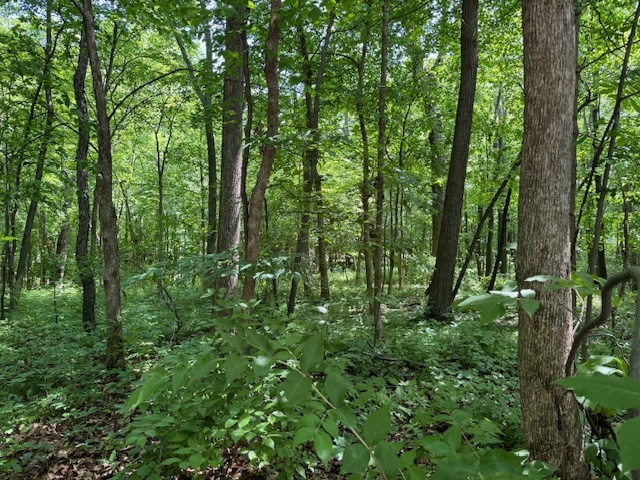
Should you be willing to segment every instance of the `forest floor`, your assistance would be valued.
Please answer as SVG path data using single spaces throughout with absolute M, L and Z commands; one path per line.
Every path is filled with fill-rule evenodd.
M 123 319 L 128 356 L 128 367 L 123 373 L 104 370 L 104 325 L 91 335 L 82 330 L 80 292 L 71 286 L 55 293 L 51 288 L 25 292 L 20 309 L 0 324 L 0 480 L 75 479 L 107 479 L 124 470 L 132 460 L 129 447 L 124 446 L 124 430 L 132 417 L 123 405 L 143 373 L 166 354 L 180 349 L 183 341 L 202 335 L 210 315 L 210 299 L 203 299 L 197 289 L 176 289 L 173 295 L 185 325 L 176 337 L 173 314 L 159 300 L 154 286 L 130 288 L 124 300 Z M 513 448 L 521 443 L 515 359 L 515 326 L 509 321 L 496 325 L 480 325 L 472 314 L 456 312 L 456 319 L 446 324 L 422 319 L 422 287 L 406 288 L 396 295 L 385 297 L 385 340 L 383 348 L 371 347 L 372 330 L 364 296 L 355 288 L 347 286 L 328 303 L 300 306 L 299 315 L 310 323 L 329 318 L 329 339 L 352 364 L 353 381 L 362 383 L 380 381 L 403 398 L 394 417 L 395 435 L 404 436 L 416 430 L 442 432 L 457 412 L 463 412 L 475 428 L 490 418 L 504 449 Z M 199 473 L 199 478 L 272 479 L 278 474 L 267 467 L 257 471 L 245 456 L 229 451 L 224 453 L 224 467 Z M 326 468 L 316 465 L 307 471 L 307 479 L 342 479 L 339 463 L 334 460 Z M 177 479 L 196 478 L 193 471 L 185 470 Z

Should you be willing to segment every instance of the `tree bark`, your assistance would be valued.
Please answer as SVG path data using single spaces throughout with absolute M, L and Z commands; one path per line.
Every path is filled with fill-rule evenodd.
M 83 0 L 83 5 L 81 9 L 87 41 L 87 48 L 91 67 L 93 88 L 95 97 L 98 126 L 98 154 L 100 170 L 100 184 L 98 196 L 101 239 L 104 259 L 104 289 L 105 293 L 107 336 L 106 365 L 108 369 L 123 369 L 125 361 L 121 319 L 120 260 L 118 241 L 118 229 L 116 212 L 113 200 L 112 156 L 111 151 L 111 136 L 105 91 L 100 68 L 92 8 L 92 0 Z
M 373 298 L 374 347 L 382 342 L 382 332 L 383 324 L 380 295 L 383 287 L 383 260 L 384 250 L 383 246 L 384 238 L 383 226 L 384 220 L 383 214 L 384 208 L 384 169 L 386 122 L 386 88 L 388 61 L 389 29 L 389 0 L 383 0 L 382 13 L 380 76 L 378 107 L 378 133 L 376 179 L 376 210 L 374 231 L 372 232 L 374 277 Z
M 222 135 L 219 215 L 217 252 L 229 252 L 231 256 L 229 267 L 236 270 L 239 258 L 241 205 L 242 149 L 243 132 L 242 117 L 244 106 L 244 84 L 242 31 L 246 23 L 246 8 L 244 2 L 234 2 L 233 11 L 226 19 L 226 44 L 225 71 L 223 91 L 223 118 Z M 237 271 L 216 279 L 217 289 L 225 289 L 227 296 L 233 296 L 237 293 L 238 277 Z
M 438 242 L 435 271 L 428 290 L 429 298 L 430 314 L 437 319 L 447 313 L 453 300 L 453 284 L 462 214 L 462 207 L 471 133 L 478 63 L 477 41 L 478 21 L 478 0 L 462 0 L 461 45 L 461 78 L 452 151 L 447 181 L 442 220 L 439 236 L 448 240 Z
M 280 35 L 279 12 L 281 5 L 281 0 L 271 0 L 271 13 L 266 46 L 267 51 L 264 70 L 267 86 L 267 133 L 268 143 L 265 145 L 256 183 L 252 192 L 249 204 L 248 219 L 246 227 L 245 252 L 246 261 L 253 264 L 259 260 L 261 211 L 264 202 L 266 208 L 265 195 L 270 175 L 276 155 L 276 146 L 273 142 L 279 131 L 279 94 L 278 71 L 278 48 Z M 245 276 L 243 288 L 243 299 L 249 301 L 255 294 L 255 280 L 252 275 Z
M 545 461 L 557 467 L 559 476 L 564 480 L 589 478 L 589 470 L 583 455 L 584 440 L 577 403 L 572 394 L 553 382 L 565 376 L 565 366 L 572 343 L 571 291 L 567 289 L 545 291 L 541 283 L 527 280 L 534 275 L 551 275 L 569 279 L 571 267 L 571 186 L 573 182 L 572 153 L 575 147 L 572 137 L 576 86 L 575 53 L 576 46 L 573 1 L 569 0 L 523 1 L 524 66 L 525 94 L 524 131 L 518 212 L 517 280 L 519 289 L 532 288 L 541 304 L 533 317 L 519 309 L 518 361 L 523 429 L 525 444 L 532 458 Z
M 303 29 L 300 25 L 298 31 L 300 42 L 300 51 L 303 62 L 302 66 L 305 79 L 306 128 L 311 133 L 313 144 L 307 147 L 304 153 L 303 165 L 304 175 L 304 200 L 294 262 L 294 270 L 306 270 L 309 259 L 309 239 L 310 213 L 312 201 L 312 194 L 316 180 L 319 155 L 318 145 L 319 139 L 318 131 L 321 93 L 321 89 L 328 55 L 328 51 L 335 19 L 335 8 L 330 14 L 322 45 L 322 52 L 314 86 L 309 53 L 307 48 L 306 35 Z M 290 316 L 295 309 L 299 276 L 293 276 L 287 308 L 287 312 Z M 305 280 L 305 289 L 310 293 L 309 283 Z

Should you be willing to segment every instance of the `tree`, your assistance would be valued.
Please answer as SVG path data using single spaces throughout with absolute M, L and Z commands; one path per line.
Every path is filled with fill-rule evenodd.
M 439 234 L 435 271 L 428 290 L 430 314 L 435 317 L 440 317 L 448 311 L 453 299 L 453 286 L 462 214 L 462 208 L 471 134 L 478 62 L 477 39 L 478 15 L 478 0 L 463 0 L 460 43 L 461 49 L 461 59 L 460 82 L 455 128 L 444 203 L 442 221 Z
M 78 62 L 74 78 L 74 91 L 78 121 L 78 141 L 76 149 L 76 177 L 78 212 L 78 227 L 76 239 L 76 258 L 82 289 L 82 321 L 84 329 L 88 332 L 95 330 L 96 324 L 95 312 L 96 290 L 95 280 L 89 260 L 88 250 L 90 227 L 90 206 L 88 180 L 89 176 L 87 165 L 87 157 L 90 140 L 88 111 L 86 102 L 85 79 L 89 61 L 87 47 L 86 36 L 83 28 L 79 46 Z
M 223 105 L 219 215 L 217 248 L 218 252 L 231 251 L 233 263 L 237 263 L 240 237 L 241 198 L 240 193 L 242 166 L 242 141 L 243 137 L 242 118 L 244 103 L 244 75 L 242 59 L 243 45 L 241 32 L 245 25 L 247 12 L 244 1 L 234 2 L 232 10 L 226 21 L 225 72 L 223 90 Z M 227 294 L 233 296 L 237 290 L 238 277 L 235 273 L 219 278 L 216 287 L 225 289 Z
M 111 147 L 111 135 L 109 117 L 107 111 L 107 100 L 101 70 L 96 39 L 92 6 L 92 0 L 83 0 L 83 4 L 77 6 L 83 16 L 83 23 L 87 41 L 87 47 L 92 76 L 96 112 L 98 124 L 98 154 L 100 171 L 99 176 L 99 206 L 100 230 L 104 260 L 104 285 L 106 309 L 107 337 L 106 364 L 109 369 L 124 368 L 124 351 L 121 318 L 120 267 L 120 256 L 118 242 L 118 228 L 116 211 L 113 201 L 113 165 Z
M 247 262 L 254 263 L 259 260 L 261 213 L 269 178 L 276 155 L 276 146 L 273 142 L 279 131 L 279 95 L 278 72 L 278 50 L 280 35 L 280 20 L 279 16 L 281 5 L 281 0 L 271 0 L 271 10 L 268 34 L 266 44 L 266 54 L 264 72 L 267 85 L 267 145 L 263 148 L 262 160 L 258 172 L 257 179 L 248 206 L 245 246 L 245 254 Z M 251 276 L 246 276 L 243 287 L 243 299 L 248 301 L 255 295 L 255 278 Z
M 567 290 L 544 290 L 542 283 L 529 279 L 537 275 L 551 275 L 569 279 L 571 267 L 571 187 L 574 180 L 572 163 L 574 144 L 572 139 L 576 82 L 575 59 L 576 42 L 573 4 L 572 0 L 555 0 L 551 2 L 523 1 L 524 75 L 525 100 L 524 130 L 518 211 L 517 280 L 519 289 L 533 288 L 541 305 L 534 315 L 519 310 L 518 359 L 523 428 L 525 444 L 532 457 L 550 463 L 559 468 L 559 476 L 564 479 L 585 479 L 590 477 L 583 455 L 584 439 L 579 417 L 578 405 L 572 395 L 554 382 L 564 376 L 565 365 L 572 342 L 571 292 Z

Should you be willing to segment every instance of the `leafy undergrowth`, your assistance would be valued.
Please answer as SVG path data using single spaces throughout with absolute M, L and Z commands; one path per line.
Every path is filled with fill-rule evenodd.
M 155 287 L 128 288 L 122 313 L 129 365 L 125 373 L 104 370 L 104 324 L 92 335 L 82 331 L 79 292 L 69 287 L 58 293 L 55 309 L 51 289 L 24 293 L 20 310 L 0 324 L 0 426 L 0 479 L 70 478 L 204 478 L 346 478 L 359 472 L 391 479 L 399 471 L 407 478 L 422 478 L 436 466 L 448 472 L 446 457 L 457 453 L 477 467 L 498 462 L 518 469 L 522 461 L 507 452 L 520 446 L 515 356 L 515 330 L 508 322 L 498 326 L 480 326 L 466 313 L 447 324 L 424 320 L 421 315 L 421 288 L 406 288 L 396 297 L 385 297 L 385 342 L 381 348 L 371 347 L 372 330 L 365 297 L 345 287 L 329 304 L 302 304 L 293 317 L 287 318 L 279 306 L 255 306 L 250 315 L 242 305 L 236 305 L 236 320 L 243 318 L 243 332 L 212 319 L 210 301 L 195 288 L 176 288 L 173 297 L 183 323 L 177 332 L 174 314 L 160 302 Z M 384 458 L 374 466 L 363 460 L 362 447 Z

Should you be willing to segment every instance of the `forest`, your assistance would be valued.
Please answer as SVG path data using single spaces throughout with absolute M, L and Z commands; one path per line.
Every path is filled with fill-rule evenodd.
M 0 304 L 0 480 L 71 479 L 479 479 L 640 480 L 640 231 L 639 204 L 640 108 L 639 2 L 598 0 L 178 0 L 3 0 L 0 5 L 0 189 L 2 254 Z

